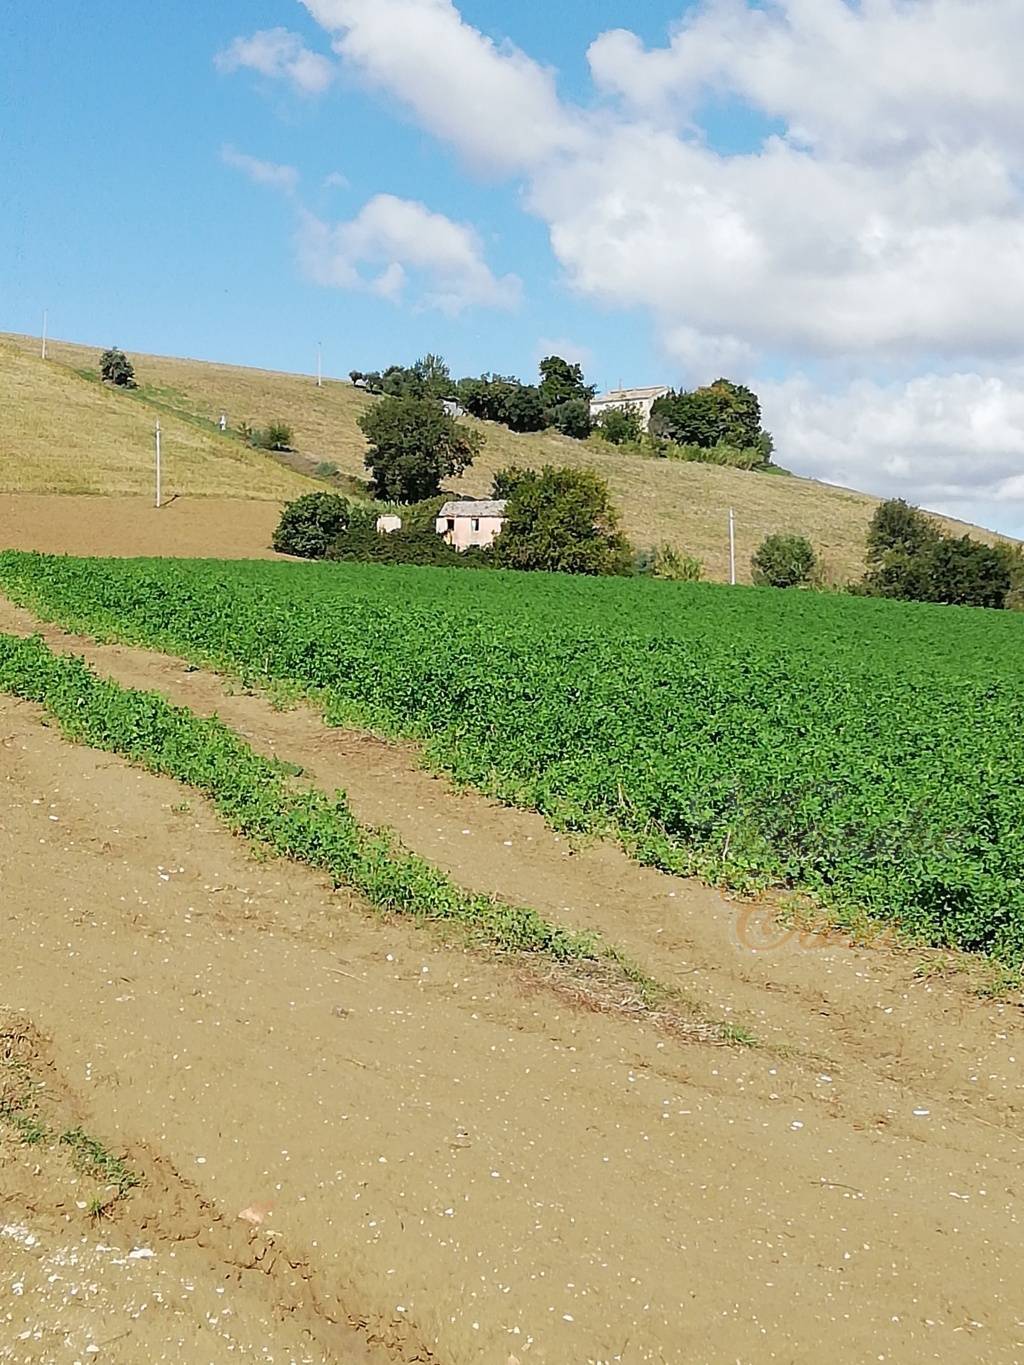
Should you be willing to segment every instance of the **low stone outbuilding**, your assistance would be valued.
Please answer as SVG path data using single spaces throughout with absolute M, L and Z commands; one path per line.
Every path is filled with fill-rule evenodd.
M 506 502 L 502 500 L 476 501 L 465 500 L 447 502 L 439 511 L 436 523 L 437 533 L 456 549 L 462 551 L 475 547 L 484 548 L 490 546 L 501 530 L 505 521 Z
M 393 514 L 385 514 L 378 517 L 376 524 L 377 533 L 383 535 L 392 534 L 401 530 L 403 524 L 401 516 Z

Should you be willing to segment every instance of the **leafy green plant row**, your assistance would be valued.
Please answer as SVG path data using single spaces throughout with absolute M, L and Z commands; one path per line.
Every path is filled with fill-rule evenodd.
M 809 892 L 840 914 L 866 912 L 927 943 L 984 951 L 1012 964 L 1024 958 L 1024 631 L 1024 620 L 1011 614 L 850 598 L 627 580 L 584 581 L 557 575 L 453 573 L 437 569 L 167 561 L 89 561 L 0 553 L 0 586 L 21 602 L 76 629 L 170 651 L 260 684 L 279 684 L 316 697 L 332 723 L 359 721 L 423 740 L 434 765 L 511 803 L 533 807 L 564 828 L 614 833 L 637 857 L 668 869 L 738 886 L 775 885 Z
M 259 755 L 217 718 L 201 718 L 155 694 L 128 689 L 94 675 L 81 659 L 55 655 L 39 640 L 0 635 L 0 690 L 41 704 L 57 719 L 68 738 L 117 753 L 157 773 L 171 776 L 206 794 L 236 830 L 275 851 L 327 872 L 337 883 L 354 887 L 378 908 L 427 920 L 455 922 L 506 951 L 542 953 L 558 961 L 597 960 L 606 954 L 594 938 L 547 923 L 536 911 L 465 892 L 425 861 L 396 847 L 387 834 L 365 830 L 353 817 L 342 794 L 332 797 L 298 786 L 271 761 Z

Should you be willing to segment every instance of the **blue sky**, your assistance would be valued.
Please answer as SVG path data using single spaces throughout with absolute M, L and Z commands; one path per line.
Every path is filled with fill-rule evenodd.
M 321 338 L 329 370 L 340 375 L 439 349 L 461 374 L 490 369 L 526 374 L 535 367 L 542 340 L 568 339 L 592 353 L 595 378 L 642 382 L 663 372 L 643 321 L 578 300 L 563 284 L 542 224 L 520 212 L 517 187 L 465 179 L 453 154 L 424 135 L 381 96 L 350 82 L 314 101 L 259 78 L 220 73 L 213 59 L 237 35 L 284 24 L 327 52 L 323 34 L 299 6 L 287 0 L 223 0 L 214 7 L 171 2 L 138 11 L 66 0 L 49 0 L 45 6 L 17 5 L 0 19 L 0 41 L 17 59 L 6 66 L 0 174 L 11 195 L 0 221 L 0 329 L 37 333 L 43 307 L 49 307 L 51 332 L 67 339 L 293 370 L 310 369 Z M 423 201 L 455 218 L 471 220 L 484 238 L 495 270 L 523 277 L 523 305 L 511 316 L 474 311 L 456 318 L 383 303 L 377 297 L 322 289 L 302 277 L 291 250 L 293 207 L 223 164 L 225 143 L 257 158 L 298 167 L 316 212 L 343 218 L 378 191 Z M 601 0 L 550 11 L 546 5 L 512 7 L 489 1 L 463 7 L 467 18 L 499 35 L 506 34 L 564 72 L 564 89 L 585 93 L 585 44 L 579 41 L 621 21 L 633 6 Z M 666 24 L 678 6 L 659 2 L 645 7 L 652 38 Z M 345 175 L 348 187 L 323 189 L 320 183 L 333 171 Z
M 45 306 L 53 334 L 76 341 L 309 371 L 320 339 L 332 375 L 440 350 L 459 374 L 491 369 L 528 376 L 552 346 L 581 354 L 595 383 L 702 383 L 723 372 L 758 388 L 784 463 L 800 472 L 909 499 L 1009 530 L 1024 530 L 1024 161 L 1018 132 L 1024 113 L 1024 6 L 1009 0 L 646 0 L 565 0 L 558 6 L 520 0 L 220 0 L 216 5 L 100 6 L 80 0 L 3 6 L 0 39 L 6 59 L 0 95 L 0 330 L 37 332 Z

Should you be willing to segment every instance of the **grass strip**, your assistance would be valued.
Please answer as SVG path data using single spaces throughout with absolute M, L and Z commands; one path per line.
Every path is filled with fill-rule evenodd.
M 600 960 L 605 954 L 595 937 L 550 924 L 533 910 L 465 892 L 425 861 L 397 847 L 388 834 L 364 829 L 354 818 L 341 792 L 332 798 L 319 791 L 302 788 L 274 761 L 260 756 L 218 719 L 199 717 L 186 708 L 174 706 L 158 694 L 126 688 L 95 675 L 81 658 L 54 654 L 40 639 L 0 635 L 0 690 L 40 704 L 53 715 L 69 738 L 122 756 L 158 774 L 170 776 L 204 793 L 234 829 L 274 851 L 329 873 L 337 885 L 353 886 L 377 908 L 425 920 L 454 922 L 472 930 L 503 951 L 543 953 L 558 961 Z
M 336 884 L 354 888 L 379 910 L 459 928 L 473 940 L 503 952 L 540 955 L 557 964 L 593 971 L 601 989 L 627 991 L 632 1009 L 641 1008 L 661 1022 L 711 1042 L 750 1044 L 754 1039 L 735 1026 L 707 1020 L 697 1008 L 674 991 L 655 982 L 618 950 L 591 933 L 583 933 L 550 923 L 532 909 L 461 889 L 439 870 L 401 847 L 388 833 L 364 828 L 354 819 L 343 793 L 329 795 L 301 785 L 285 764 L 261 756 L 219 719 L 201 717 L 155 693 L 123 687 L 92 672 L 81 657 L 54 654 L 39 637 L 24 638 L 0 634 L 0 691 L 40 704 L 53 716 L 69 739 L 117 754 L 157 774 L 169 776 L 202 792 L 234 830 L 274 852 L 328 873 Z

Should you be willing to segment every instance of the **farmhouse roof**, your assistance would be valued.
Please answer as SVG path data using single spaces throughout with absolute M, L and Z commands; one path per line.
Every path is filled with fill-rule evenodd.
M 668 386 L 661 385 L 637 388 L 613 390 L 596 396 L 593 401 L 595 404 L 610 403 L 618 403 L 634 401 L 641 401 L 662 396 L 670 391 Z
M 505 500 L 457 500 L 451 501 L 442 506 L 438 514 L 438 519 L 445 519 L 465 517 L 478 518 L 504 518 L 507 504 Z

